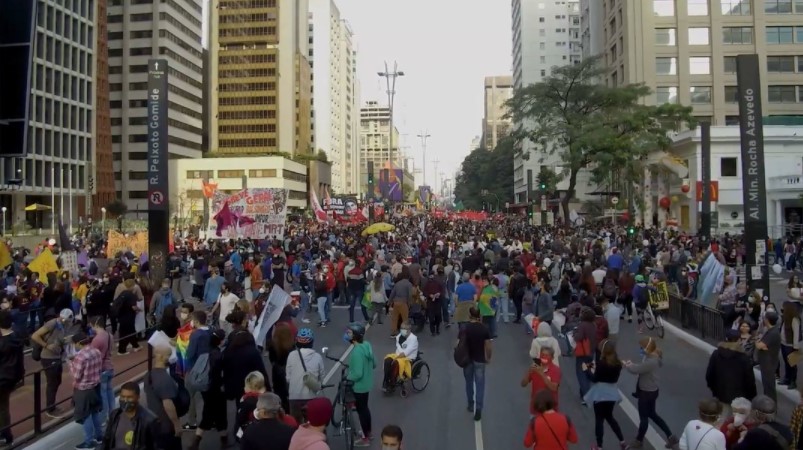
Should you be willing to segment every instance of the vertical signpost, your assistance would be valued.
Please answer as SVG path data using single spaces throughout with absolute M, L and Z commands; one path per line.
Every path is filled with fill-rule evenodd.
M 737 80 L 739 99 L 742 171 L 747 273 L 749 287 L 762 293 L 763 298 L 768 299 L 770 294 L 768 268 L 766 264 L 767 215 L 764 161 L 764 144 L 761 90 L 758 54 L 737 55 Z
M 526 177 L 526 191 L 527 213 L 528 217 L 533 217 L 534 208 L 533 201 L 533 185 L 532 187 L 533 180 L 533 176 L 532 169 L 527 169 Z M 532 220 L 528 224 L 533 225 Z
M 711 151 L 710 122 L 700 122 L 701 132 L 701 162 L 700 166 L 701 170 L 701 206 L 700 235 L 706 238 L 711 238 L 711 203 L 712 199 L 711 192 Z
M 149 255 L 151 279 L 158 283 L 166 277 L 166 262 L 169 251 L 169 210 L 168 157 L 168 86 L 167 61 L 163 59 L 150 59 L 148 63 L 147 122 L 148 203 Z

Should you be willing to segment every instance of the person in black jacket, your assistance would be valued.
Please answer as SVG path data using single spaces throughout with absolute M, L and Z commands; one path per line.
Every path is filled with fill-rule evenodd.
M 706 373 L 707 384 L 713 395 L 722 403 L 724 408 L 728 410 L 732 401 L 736 398 L 741 397 L 753 400 L 757 393 L 752 361 L 750 357 L 745 354 L 739 341 L 739 332 L 735 330 L 729 330 L 726 334 L 726 341 L 719 344 L 718 348 L 711 354 Z M 724 411 L 724 414 L 729 415 L 729 411 Z
M 604 422 L 608 423 L 624 449 L 625 442 L 621 428 L 613 414 L 614 408 L 620 400 L 620 394 L 616 386 L 622 370 L 622 364 L 617 354 L 614 343 L 605 338 L 600 345 L 601 356 L 596 364 L 583 363 L 581 367 L 590 381 L 594 383 L 584 398 L 584 401 L 592 403 L 595 417 L 596 448 L 603 448 Z
M 8 447 L 13 443 L 13 435 L 9 426 L 11 422 L 10 411 L 10 395 L 24 376 L 23 344 L 17 333 L 12 330 L 12 316 L 9 308 L 10 304 L 6 301 L 0 310 L 0 437 Z
M 257 347 L 252 334 L 245 330 L 235 330 L 228 337 L 228 342 L 223 351 L 223 365 L 226 369 L 223 374 L 223 386 L 226 400 L 234 405 L 238 410 L 240 400 L 244 393 L 244 383 L 247 376 L 254 371 L 261 373 L 266 384 L 266 389 L 271 390 L 266 369 L 261 353 Z M 233 437 L 233 427 L 228 427 L 232 433 L 229 437 Z
M 279 417 L 282 413 L 281 400 L 275 393 L 264 393 L 259 396 L 255 412 L 257 420 L 245 429 L 240 444 L 240 450 L 288 450 L 295 430 L 292 426 L 282 422 Z
M 132 382 L 127 382 L 121 388 L 119 396 L 120 407 L 112 412 L 102 443 L 102 450 L 113 450 L 121 448 L 129 448 L 133 450 L 157 450 L 157 439 L 159 431 L 157 416 L 151 411 L 139 404 L 140 394 L 139 384 Z

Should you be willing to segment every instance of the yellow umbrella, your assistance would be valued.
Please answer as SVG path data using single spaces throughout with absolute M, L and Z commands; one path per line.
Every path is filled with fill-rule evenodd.
M 395 230 L 395 226 L 384 222 L 379 222 L 371 225 L 365 228 L 361 234 L 365 236 L 371 235 L 383 232 L 390 232 Z
M 36 203 L 35 203 L 25 207 L 25 211 L 47 211 L 53 209 L 49 206 Z

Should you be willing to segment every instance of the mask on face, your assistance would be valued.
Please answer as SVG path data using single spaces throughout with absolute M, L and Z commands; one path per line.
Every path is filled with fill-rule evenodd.
M 551 358 L 545 357 L 541 357 L 540 359 L 542 366 L 546 366 L 547 365 L 551 362 Z
M 346 332 L 343 336 L 343 341 L 349 344 L 352 342 L 352 337 L 350 333 Z
M 189 316 L 189 314 L 187 313 L 180 313 L 180 318 L 182 321 L 186 321 Z
M 382 448 L 382 450 L 397 450 L 398 448 L 399 447 L 387 445 L 383 445 Z
M 407 337 L 409 335 L 410 331 L 410 330 L 403 329 L 399 331 L 403 337 Z
M 747 416 L 747 414 L 739 413 L 734 413 L 734 425 L 738 427 L 742 425 L 743 425 L 746 420 Z
M 133 411 L 136 407 L 136 403 L 131 401 L 126 401 L 120 400 L 119 404 L 122 411 L 129 412 Z

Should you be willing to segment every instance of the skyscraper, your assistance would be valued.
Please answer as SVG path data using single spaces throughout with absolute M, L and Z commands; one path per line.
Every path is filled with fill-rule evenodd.
M 644 83 L 655 91 L 646 101 L 654 104 L 677 103 L 692 106 L 698 119 L 710 121 L 715 125 L 738 125 L 738 112 L 735 56 L 741 54 L 758 53 L 760 62 L 764 116 L 794 116 L 798 122 L 803 117 L 801 106 L 803 102 L 803 59 L 801 55 L 803 2 L 786 0 L 761 1 L 727 0 L 712 2 L 705 0 L 689 0 L 682 2 L 655 0 L 632 2 L 621 0 L 607 0 L 600 14 L 590 16 L 588 22 L 596 21 L 604 30 L 601 44 L 594 46 L 604 51 L 604 62 L 610 69 L 606 82 L 612 86 L 630 83 Z
M 281 152 L 293 155 L 313 153 L 311 69 L 308 59 L 309 35 L 308 2 L 293 0 L 215 0 L 211 6 L 209 58 L 210 66 L 210 152 L 218 154 L 248 154 L 255 155 Z
M 359 160 L 360 172 L 359 193 L 365 193 L 367 184 L 368 162 L 373 162 L 375 182 L 380 179 L 380 171 L 388 168 L 389 153 L 390 111 L 387 106 L 381 106 L 377 101 L 368 101 L 361 109 L 360 146 L 360 156 Z M 400 150 L 399 130 L 393 125 L 393 159 L 394 169 L 407 170 L 404 154 Z M 413 184 L 412 174 L 406 172 L 403 182 Z
M 358 154 L 356 142 L 359 134 L 359 102 L 356 75 L 356 52 L 353 32 L 345 19 L 341 15 L 334 0 L 310 0 L 310 26 L 312 45 L 309 50 L 310 62 L 313 67 L 313 97 L 315 129 L 314 138 L 316 148 L 325 151 L 332 166 L 332 189 L 338 193 L 357 193 Z
M 111 132 L 109 89 L 108 27 L 107 14 L 108 0 L 97 0 L 96 69 L 95 132 L 95 148 L 93 170 L 90 170 L 88 188 L 92 201 L 91 214 L 96 219 L 102 217 L 102 209 L 117 198 L 117 190 L 115 184 L 115 178 Z
M 493 77 L 486 77 L 484 83 L 484 107 L 483 130 L 483 144 L 487 150 L 493 150 L 501 139 L 508 134 L 510 125 L 510 120 L 504 117 L 507 112 L 505 102 L 511 98 L 513 93 L 512 76 L 495 76 Z
M 202 144 L 202 104 L 204 95 L 202 81 L 202 0 L 171 0 L 145 3 L 137 0 L 111 0 L 108 11 L 109 33 L 109 70 L 112 137 L 118 192 L 131 211 L 147 211 L 147 206 L 147 98 L 148 60 L 152 58 L 164 58 L 168 64 L 169 93 L 168 128 L 170 158 L 196 158 L 201 156 Z
M 512 16 L 513 40 L 513 88 L 519 89 L 538 82 L 549 75 L 553 67 L 579 63 L 582 58 L 580 11 L 579 0 L 556 1 L 540 0 L 513 0 Z M 559 169 L 560 155 L 546 155 L 543 162 L 538 158 L 523 159 L 523 154 L 530 153 L 533 148 L 533 144 L 525 141 L 522 145 L 522 152 L 517 152 L 514 161 L 514 190 L 516 203 L 527 201 L 527 170 L 532 170 L 533 174 L 538 174 L 542 165 L 555 170 Z M 512 126 L 527 126 L 526 122 Z
M 0 44 L 29 44 L 5 46 L 0 53 L 4 66 L 0 82 L 3 88 L 0 148 L 0 172 L 5 190 L 0 197 L 0 202 L 7 212 L 2 213 L 8 230 L 13 224 L 24 223 L 32 227 L 51 228 L 50 213 L 64 213 L 65 224 L 72 218 L 76 222 L 86 214 L 86 204 L 95 137 L 94 122 L 95 85 L 97 73 L 95 63 L 97 2 L 90 0 L 76 0 L 69 2 L 58 0 L 2 0 L 0 4 L 0 25 L 4 30 Z M 51 206 L 52 210 L 46 211 L 24 211 L 34 203 Z

